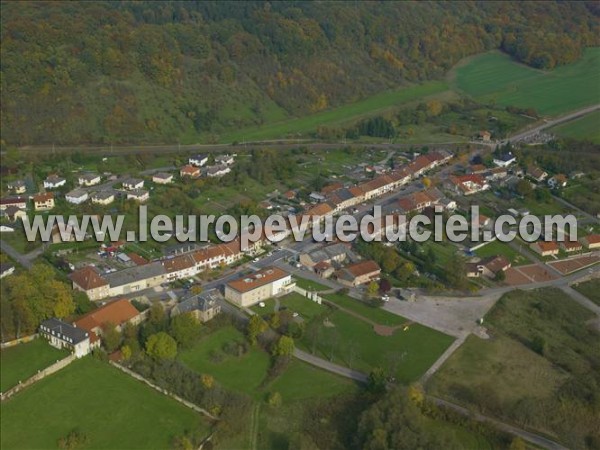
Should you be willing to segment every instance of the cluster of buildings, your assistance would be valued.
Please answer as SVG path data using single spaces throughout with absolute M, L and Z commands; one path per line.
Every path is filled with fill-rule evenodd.
M 590 250 L 600 249 L 600 234 L 591 234 L 576 240 L 565 240 L 564 242 L 548 241 L 538 241 L 530 244 L 530 249 L 542 257 L 555 256 L 559 254 L 561 250 L 567 254 L 579 252 L 585 249 Z
M 214 158 L 214 164 L 208 166 L 209 156 L 204 154 L 200 154 L 190 157 L 188 160 L 188 164 L 180 168 L 180 176 L 183 178 L 199 178 L 203 176 L 206 177 L 221 177 L 231 172 L 231 167 L 235 161 L 235 155 L 231 155 L 227 154 L 223 155 L 216 155 Z

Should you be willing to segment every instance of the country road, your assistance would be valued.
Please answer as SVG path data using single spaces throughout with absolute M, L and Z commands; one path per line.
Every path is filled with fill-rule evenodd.
M 325 142 L 290 139 L 254 141 L 240 144 L 227 143 L 211 144 L 192 144 L 186 145 L 165 143 L 161 144 L 123 145 L 116 146 L 108 145 L 68 145 L 64 146 L 46 145 L 30 145 L 18 147 L 19 152 L 35 154 L 40 153 L 49 153 L 53 154 L 75 152 L 101 152 L 105 155 L 117 155 L 138 154 L 143 152 L 164 153 L 174 153 L 200 151 L 207 152 L 216 152 L 233 151 L 237 148 L 244 149 L 251 149 L 268 147 L 281 150 L 296 148 L 300 145 L 315 150 L 337 149 L 341 146 L 358 147 L 368 147 L 384 149 L 389 148 L 409 148 L 417 146 L 455 147 L 466 144 L 466 140 L 459 140 L 455 142 L 435 143 L 424 142 L 420 143 L 372 143 L 340 141 L 336 142 Z M 562 116 L 551 119 L 527 129 L 522 130 L 508 137 L 502 143 L 509 141 L 515 142 L 562 123 L 570 121 L 600 109 L 600 104 L 595 104 L 569 113 Z M 487 146 L 494 145 L 493 143 L 471 142 L 471 144 L 477 144 Z

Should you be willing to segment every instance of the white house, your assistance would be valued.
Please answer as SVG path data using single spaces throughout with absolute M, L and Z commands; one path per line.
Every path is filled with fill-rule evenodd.
M 215 156 L 215 164 L 220 165 L 232 165 L 234 162 L 234 155 L 226 154 L 224 155 L 219 155 Z
M 548 184 L 550 188 L 555 189 L 561 188 L 566 186 L 567 184 L 567 177 L 563 174 L 557 174 L 552 177 L 548 180 Z
M 191 165 L 198 167 L 204 166 L 208 161 L 208 155 L 198 154 L 188 159 L 188 163 Z
M 294 285 L 290 274 L 276 267 L 269 267 L 237 280 L 231 281 L 225 285 L 225 298 L 239 306 L 246 307 L 282 293 L 289 291 Z
M 144 181 L 140 179 L 133 178 L 129 178 L 122 183 L 124 189 L 129 190 L 133 190 L 142 189 L 144 186 Z
M 100 183 L 102 177 L 98 174 L 88 173 L 85 174 L 83 174 L 78 177 L 78 181 L 81 186 L 92 186 Z
M 225 175 L 231 171 L 230 167 L 226 165 L 216 165 L 208 168 L 206 173 L 208 177 L 220 177 Z
M 147 190 L 141 189 L 137 189 L 131 191 L 127 193 L 127 200 L 134 200 L 138 202 L 144 202 L 148 200 L 149 198 L 149 193 Z
M 55 189 L 64 186 L 66 183 L 66 179 L 65 179 L 54 174 L 49 176 L 44 180 L 43 184 L 45 189 Z
M 85 330 L 56 318 L 51 318 L 42 322 L 39 329 L 41 335 L 47 339 L 52 346 L 60 349 L 65 348 L 74 353 L 76 357 L 80 358 L 90 353 L 92 348 L 89 333 Z
M 100 191 L 95 193 L 91 196 L 91 200 L 93 204 L 107 205 L 112 203 L 115 199 L 115 194 L 111 191 Z
M 516 162 L 516 157 L 510 152 L 509 152 L 496 157 L 494 157 L 493 161 L 497 166 L 502 167 L 507 167 L 513 163 Z
M 153 175 L 152 180 L 154 183 L 161 184 L 168 184 L 173 182 L 173 175 L 168 173 L 161 172 Z
M 89 196 L 87 191 L 80 189 L 74 189 L 65 195 L 65 198 L 67 202 L 74 204 L 81 204 L 88 200 Z

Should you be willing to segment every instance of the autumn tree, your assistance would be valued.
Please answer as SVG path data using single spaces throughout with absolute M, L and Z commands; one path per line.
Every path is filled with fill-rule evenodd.
M 255 345 L 259 336 L 267 330 L 268 324 L 258 315 L 251 316 L 247 326 L 247 336 L 251 344 Z
M 177 354 L 177 343 L 171 336 L 164 332 L 160 332 L 150 336 L 146 343 L 146 351 L 148 355 L 157 360 L 168 359 L 174 359 Z
M 271 352 L 273 356 L 278 357 L 282 356 L 284 357 L 288 357 L 293 355 L 295 346 L 293 338 L 283 335 L 279 339 L 274 345 Z

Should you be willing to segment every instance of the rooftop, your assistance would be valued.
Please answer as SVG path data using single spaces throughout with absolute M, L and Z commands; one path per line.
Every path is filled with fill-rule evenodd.
M 54 332 L 59 338 L 68 342 L 74 345 L 88 338 L 88 334 L 85 330 L 56 318 L 51 318 L 42 322 L 40 325 L 41 330 L 51 334 Z
M 242 293 L 247 292 L 281 279 L 290 276 L 289 274 L 281 269 L 274 267 L 268 267 L 245 277 L 227 283 L 228 287 Z
M 135 307 L 125 299 L 120 299 L 111 302 L 83 316 L 75 322 L 75 325 L 85 330 L 91 331 L 98 327 L 102 327 L 108 323 L 111 323 L 117 326 L 121 325 L 139 315 L 139 313 Z
M 108 274 L 104 276 L 109 283 L 111 287 L 116 287 L 143 280 L 156 277 L 166 273 L 161 261 L 155 261 L 142 266 L 137 266 L 128 268 Z
M 104 286 L 108 284 L 108 281 L 99 274 L 94 267 L 90 266 L 86 266 L 78 270 L 77 270 L 70 274 L 70 278 L 73 282 L 86 291 L 91 289 L 95 289 Z

